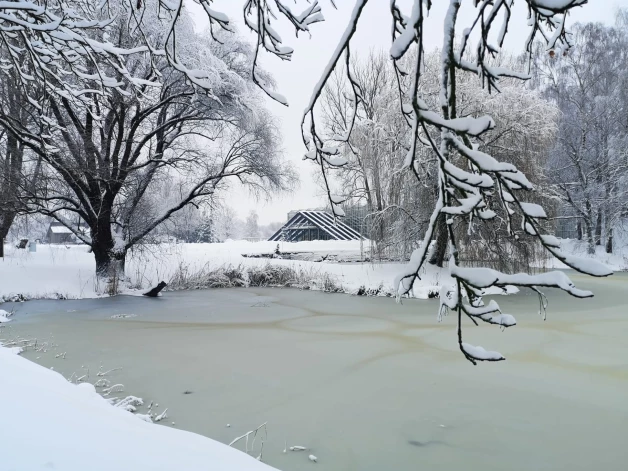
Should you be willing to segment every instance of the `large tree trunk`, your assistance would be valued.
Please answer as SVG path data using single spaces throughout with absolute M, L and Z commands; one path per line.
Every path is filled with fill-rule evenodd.
M 126 253 L 115 253 L 111 250 L 94 244 L 92 246 L 92 250 L 95 257 L 96 265 L 96 273 L 98 277 L 103 279 L 110 278 L 114 276 L 119 279 L 123 279 L 125 266 Z
M 613 230 L 611 227 L 608 231 L 608 237 L 606 243 L 606 252 L 608 253 L 612 253 L 613 251 Z
M 125 282 L 125 269 L 126 253 L 115 253 L 108 250 L 104 250 L 100 248 L 93 248 L 93 252 L 96 260 L 96 274 L 98 282 L 99 290 L 110 295 L 115 295 L 119 293 L 120 289 L 120 283 Z
M 594 233 L 593 229 L 592 224 L 589 220 L 585 220 L 585 226 L 588 245 L 588 253 L 591 254 L 595 254 L 595 242 Z
M 442 213 L 437 217 L 436 230 L 436 240 L 434 249 L 430 259 L 429 263 L 439 267 L 443 267 L 447 251 L 449 233 L 446 221 L 446 215 Z
M 24 147 L 20 145 L 14 135 L 10 134 L 6 138 L 5 154 L 0 167 L 0 241 L 5 239 L 18 212 L 20 189 L 22 178 L 22 168 L 24 153 Z
M 115 245 L 111 227 L 106 218 L 104 218 L 91 227 L 92 242 L 91 245 L 96 264 L 96 276 L 99 281 L 100 289 L 109 294 L 118 294 L 119 283 L 125 280 L 126 249 L 120 247 Z
M 8 210 L 0 209 L 0 243 L 5 240 L 7 236 L 13 222 L 17 214 L 13 211 Z
M 599 209 L 597 216 L 595 230 L 595 245 L 601 245 L 602 237 L 602 213 Z

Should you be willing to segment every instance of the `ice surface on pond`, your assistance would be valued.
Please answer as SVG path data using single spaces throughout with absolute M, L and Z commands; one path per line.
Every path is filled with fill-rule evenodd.
M 155 302 L 130 297 L 77 301 L 30 301 L 16 306 L 10 329 L 24 337 L 53 337 L 59 351 L 67 352 L 66 359 L 55 358 L 55 351 L 21 354 L 67 376 L 88 367 L 95 373 L 121 367 L 105 376 L 114 384 L 125 384 L 121 398 L 131 395 L 146 399 L 135 413 L 146 415 L 149 402 L 153 401 L 154 416 L 166 409 L 169 417 L 159 423 L 203 434 L 227 444 L 267 421 L 268 439 L 264 439 L 263 461 L 284 471 L 312 470 L 313 465 L 336 471 L 416 470 L 418 462 L 426 469 L 514 470 L 547 469 L 591 470 L 622 470 L 628 459 L 625 437 L 628 409 L 625 396 L 628 386 L 625 370 L 628 302 L 621 293 L 628 276 L 621 273 L 610 279 L 593 279 L 570 274 L 574 282 L 597 293 L 594 300 L 577 300 L 549 289 L 548 321 L 537 316 L 538 299 L 526 292 L 496 299 L 501 309 L 517 318 L 517 327 L 501 331 L 483 323 L 466 326 L 466 342 L 505 354 L 507 361 L 474 366 L 464 360 L 455 341 L 455 320 L 452 315 L 436 323 L 437 301 L 405 300 L 401 306 L 386 298 L 368 298 L 280 289 L 234 289 L 170 293 Z M 133 312 L 138 317 L 113 323 L 111 315 Z M 308 451 L 290 452 L 290 446 L 305 446 Z M 260 442 L 258 436 L 252 457 L 258 457 Z M 308 459 L 310 454 L 318 458 L 317 464 Z M 244 450 L 244 440 L 235 445 Z
M 137 315 L 135 314 L 115 314 L 109 317 L 112 319 L 124 319 L 137 317 Z

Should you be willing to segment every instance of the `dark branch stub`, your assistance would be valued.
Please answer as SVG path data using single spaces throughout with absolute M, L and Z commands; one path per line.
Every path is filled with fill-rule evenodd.
M 143 293 L 143 296 L 152 297 L 158 297 L 159 293 L 167 286 L 167 282 L 161 281 L 157 286 L 153 288 L 149 291 L 145 293 Z

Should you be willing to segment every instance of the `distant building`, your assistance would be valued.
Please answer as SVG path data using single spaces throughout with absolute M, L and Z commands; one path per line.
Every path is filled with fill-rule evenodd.
M 62 244 L 75 243 L 77 242 L 77 238 L 73 232 L 70 229 L 59 222 L 55 221 L 51 222 L 47 232 L 46 239 L 48 243 L 53 244 Z M 84 226 L 80 226 L 80 231 L 87 234 L 88 228 Z
M 343 205 L 342 208 L 345 213 L 345 217 L 341 221 L 359 233 L 365 238 L 370 238 L 370 225 L 373 221 L 373 219 L 369 217 L 370 212 L 365 204 L 358 205 L 354 204 L 350 205 Z
M 326 211 L 318 210 L 302 210 L 300 211 L 291 211 L 288 216 L 288 222 L 283 226 L 268 239 L 271 241 L 287 241 L 291 242 L 321 240 L 359 240 L 364 238 L 360 233 L 343 222 L 339 220 L 335 221 L 332 215 Z

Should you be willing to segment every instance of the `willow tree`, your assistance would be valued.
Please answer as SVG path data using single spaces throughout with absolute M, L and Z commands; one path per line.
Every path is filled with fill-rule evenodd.
M 419 147 L 427 147 L 438 162 L 438 195 L 421 245 L 412 255 L 410 263 L 395 281 L 399 298 L 409 293 L 427 258 L 428 248 L 434 236 L 437 220 L 444 214 L 449 237 L 450 273 L 455 283 L 442 289 L 439 316 L 448 311 L 456 312 L 459 349 L 470 362 L 504 360 L 503 355 L 465 342 L 462 333 L 463 318 L 508 327 L 516 324 L 514 317 L 503 313 L 496 302 L 482 303 L 482 293 L 485 288 L 513 285 L 529 287 L 539 294 L 542 311 L 547 306 L 542 287 L 559 288 L 576 297 L 590 297 L 593 293 L 577 289 L 564 272 L 556 271 L 537 275 L 509 274 L 486 268 L 460 267 L 461 254 L 454 225 L 495 224 L 496 213 L 489 205 L 503 205 L 509 236 L 516 240 L 522 232 L 534 237 L 541 246 L 564 263 L 578 271 L 596 276 L 606 276 L 612 273 L 607 267 L 594 261 L 581 259 L 562 253 L 557 238 L 544 232 L 542 222 L 547 216 L 541 205 L 525 200 L 534 186 L 513 163 L 501 162 L 488 153 L 478 150 L 478 139 L 496 125 L 490 116 L 459 116 L 459 99 L 456 87 L 458 74 L 472 74 L 478 78 L 478 85 L 499 93 L 499 83 L 503 78 L 528 79 L 530 70 L 518 71 L 494 65 L 512 23 L 519 22 L 530 26 L 530 34 L 524 47 L 531 59 L 535 39 L 545 41 L 547 49 L 562 54 L 571 47 L 565 22 L 569 9 L 585 4 L 587 0 L 526 0 L 527 15 L 514 14 L 514 0 L 475 1 L 472 20 L 460 38 L 456 37 L 461 0 L 450 0 L 444 17 L 427 16 L 433 6 L 431 0 L 415 0 L 406 12 L 396 0 L 391 0 L 390 7 L 392 21 L 390 57 L 399 85 L 399 111 L 410 131 L 410 147 L 398 169 L 417 174 Z M 336 68 L 343 64 L 351 92 L 353 111 L 344 140 L 349 142 L 358 111 L 365 101 L 359 84 L 351 74 L 351 43 L 368 0 L 356 0 L 340 40 L 311 96 L 302 119 L 302 141 L 308 149 L 305 158 L 313 160 L 321 170 L 333 212 L 338 217 L 344 216 L 340 204 L 347 198 L 333 193 L 328 173 L 347 164 L 336 144 L 325 138 L 318 120 L 317 108 L 324 88 Z M 293 51 L 286 47 L 270 23 L 282 15 L 300 31 L 307 31 L 310 24 L 323 19 L 318 1 L 308 4 L 302 13 L 296 14 L 281 0 L 248 0 L 244 11 L 247 24 L 257 35 L 258 51 L 263 49 L 281 58 L 288 58 Z M 442 21 L 443 39 L 440 67 L 439 105 L 431 109 L 421 92 L 425 57 L 424 46 L 426 22 Z M 409 77 L 410 83 L 406 101 L 401 87 L 402 77 Z M 414 52 L 410 71 L 402 62 Z M 269 94 L 281 103 L 286 99 Z

